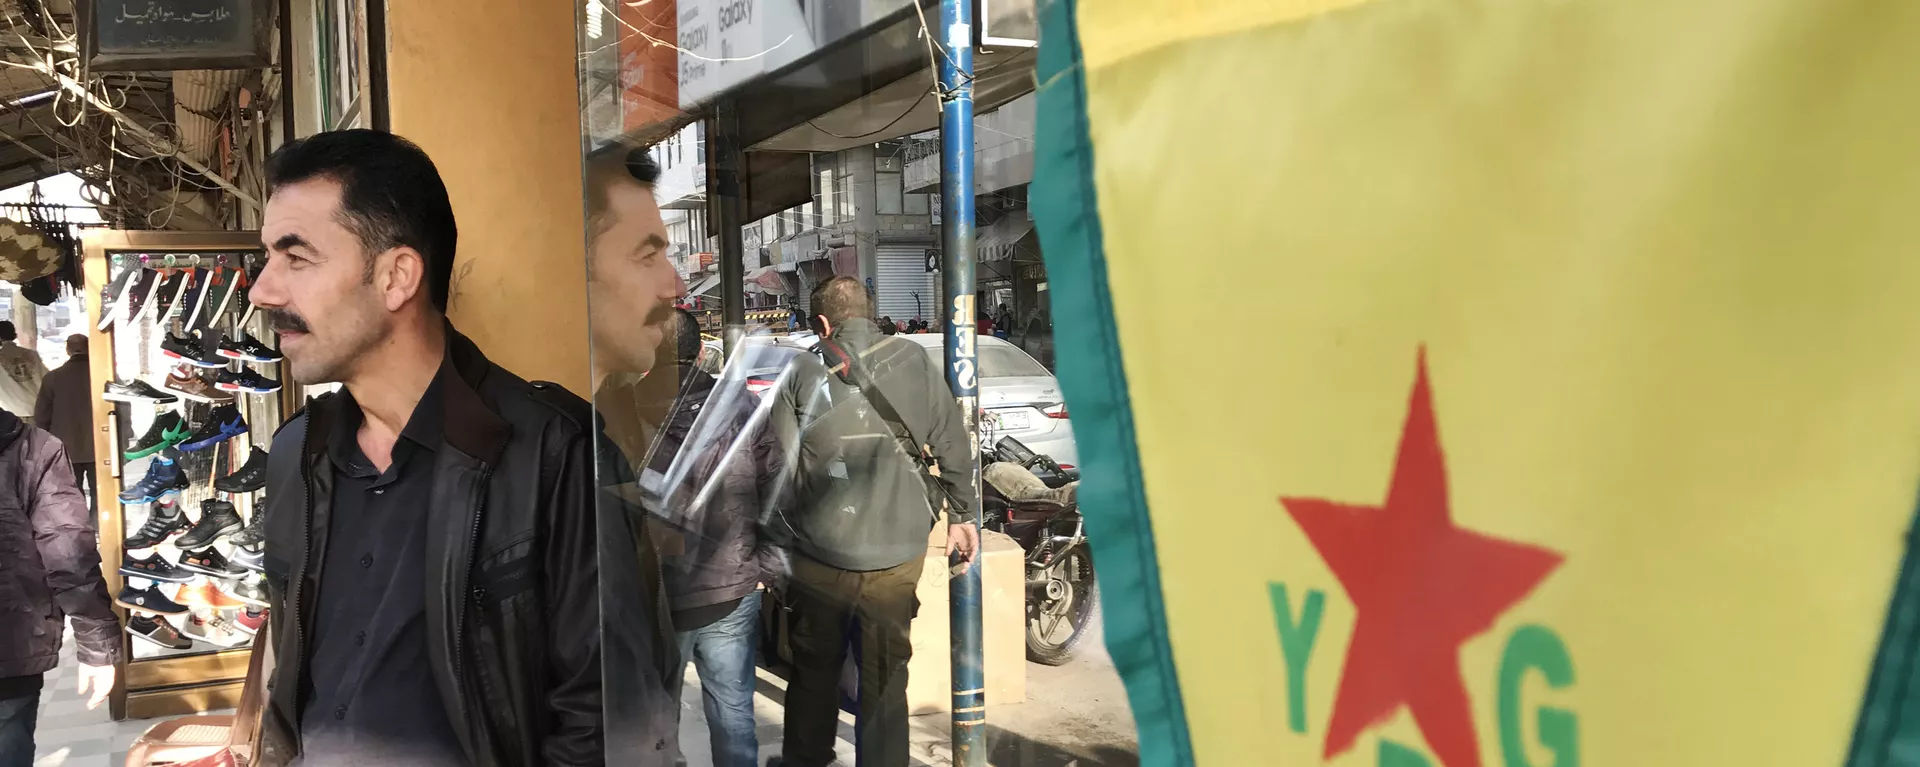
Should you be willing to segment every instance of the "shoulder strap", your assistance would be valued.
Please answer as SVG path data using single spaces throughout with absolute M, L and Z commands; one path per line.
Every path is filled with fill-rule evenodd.
M 936 492 L 956 509 L 965 508 L 931 472 L 933 464 L 927 454 L 928 444 L 915 435 L 886 397 L 873 378 L 870 370 L 858 356 L 849 354 L 828 338 L 823 337 L 820 343 L 820 352 L 829 369 L 851 387 L 859 391 L 897 438 L 904 440 L 912 447 L 908 453 L 929 489 Z M 896 340 L 889 338 L 869 349 L 869 353 Z M 934 508 L 933 513 L 937 522 L 940 509 Z M 839 362 L 826 356 L 830 351 Z

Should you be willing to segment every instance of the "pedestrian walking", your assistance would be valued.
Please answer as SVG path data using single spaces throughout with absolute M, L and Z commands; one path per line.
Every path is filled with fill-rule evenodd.
M 493 363 L 445 318 L 458 231 L 446 189 L 430 158 L 410 141 L 381 131 L 324 132 L 282 145 L 266 163 L 267 201 L 261 235 L 269 257 L 249 296 L 278 332 L 291 376 L 301 384 L 341 383 L 341 391 L 317 398 L 277 433 L 269 457 L 264 525 L 277 662 L 260 728 L 259 765 L 585 765 L 605 762 L 591 407 L 555 385 L 531 384 Z
M 94 519 L 71 474 L 70 463 L 60 440 L 9 412 L 0 410 L 0 498 L 0 553 L 0 608 L 11 614 L 0 622 L 0 767 L 27 767 L 33 763 L 34 734 L 45 673 L 57 665 L 65 621 L 71 619 L 78 646 L 79 693 L 88 697 L 87 708 L 97 708 L 111 692 L 121 652 L 120 628 L 103 579 Z
M 56 436 L 65 447 L 76 480 L 88 499 L 90 509 L 97 510 L 97 481 L 95 471 L 93 393 L 87 335 L 77 334 L 68 337 L 65 344 L 69 357 L 67 362 L 47 374 L 42 383 L 34 409 L 33 423 Z
M 979 545 L 969 514 L 975 490 L 968 482 L 972 457 L 959 406 L 922 346 L 879 334 L 864 287 L 852 277 L 836 277 L 816 286 L 810 297 L 820 356 L 798 356 L 785 384 L 776 389 L 770 417 L 783 465 L 792 473 L 779 504 L 793 528 L 791 573 L 785 597 L 793 619 L 790 635 L 795 668 L 786 695 L 784 764 L 794 767 L 824 767 L 833 761 L 840 677 L 851 633 L 857 636 L 859 674 L 858 763 L 862 767 L 897 767 L 908 763 L 907 664 L 911 656 L 910 623 L 919 606 L 915 593 L 926 557 L 928 536 L 946 500 L 949 550 L 970 566 Z
M 31 418 L 43 380 L 49 371 L 37 351 L 17 344 L 18 332 L 12 321 L 0 321 L 0 408 L 27 418 Z

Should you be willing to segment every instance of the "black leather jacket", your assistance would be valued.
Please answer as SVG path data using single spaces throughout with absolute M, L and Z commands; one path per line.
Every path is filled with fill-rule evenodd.
M 444 387 L 444 449 L 436 451 L 428 521 L 426 611 L 430 662 L 447 716 L 471 763 L 481 767 L 536 765 L 670 764 L 676 751 L 670 704 L 654 679 L 615 679 L 603 692 L 601 626 L 601 534 L 628 541 L 637 538 L 618 515 L 596 512 L 591 411 L 587 403 L 553 384 L 530 384 L 488 361 L 469 340 L 448 328 L 447 361 L 458 375 Z M 323 395 L 276 433 L 269 460 L 265 566 L 272 596 L 271 627 L 277 661 L 261 726 L 260 765 L 283 765 L 300 751 L 299 724 L 309 633 L 326 546 L 333 477 L 324 441 L 342 398 Z M 610 758 L 604 707 L 650 713 L 648 723 L 622 722 L 623 750 Z M 633 572 L 607 573 L 614 582 L 629 584 L 642 580 Z M 650 644 L 651 634 L 622 640 Z M 631 558 L 620 558 L 614 566 L 630 569 Z

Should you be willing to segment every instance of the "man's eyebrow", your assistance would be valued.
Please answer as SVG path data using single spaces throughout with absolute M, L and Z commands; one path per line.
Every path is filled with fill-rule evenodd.
M 298 234 L 286 234 L 275 240 L 268 248 L 279 251 L 286 251 L 296 247 L 305 247 L 309 249 L 313 247 Z
M 642 244 L 642 248 L 650 247 L 664 250 L 669 247 L 669 243 L 665 238 L 658 234 L 650 234 Z

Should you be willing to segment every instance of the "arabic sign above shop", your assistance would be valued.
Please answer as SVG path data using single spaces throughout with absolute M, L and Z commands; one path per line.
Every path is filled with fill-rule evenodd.
M 93 0 L 81 3 L 90 69 L 105 71 L 126 70 L 229 69 L 264 67 L 269 61 L 266 47 L 272 12 L 264 0 Z

